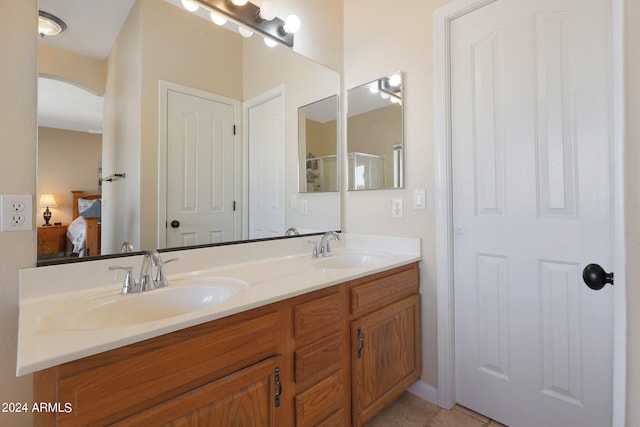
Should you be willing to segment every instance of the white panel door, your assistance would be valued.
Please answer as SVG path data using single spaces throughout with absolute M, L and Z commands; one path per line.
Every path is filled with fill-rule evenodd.
M 249 196 L 248 200 L 249 210 L 248 226 L 250 239 L 283 236 L 285 232 L 285 172 L 284 167 L 286 161 L 285 120 L 284 97 L 280 94 L 270 99 L 254 105 L 247 110 L 248 118 L 248 166 Z
M 167 247 L 185 246 L 221 242 L 234 240 L 234 202 L 233 198 L 234 186 L 234 107 L 229 104 L 175 91 L 169 89 L 167 105 L 167 221 Z
M 612 423 L 612 286 L 596 292 L 586 287 L 581 278 L 583 267 L 592 262 L 611 267 L 610 147 L 609 12 L 607 0 L 500 0 L 453 21 L 451 36 L 452 131 L 456 393 L 457 402 L 513 427 L 605 427 Z

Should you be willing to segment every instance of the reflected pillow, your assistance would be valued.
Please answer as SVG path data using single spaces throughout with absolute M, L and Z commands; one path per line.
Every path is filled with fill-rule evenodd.
M 78 210 L 80 215 L 84 217 L 101 217 L 101 199 L 84 199 L 80 198 L 78 201 Z

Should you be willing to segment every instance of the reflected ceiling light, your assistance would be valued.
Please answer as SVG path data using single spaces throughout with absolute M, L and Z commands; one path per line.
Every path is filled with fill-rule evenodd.
M 301 27 L 301 22 L 298 16 L 291 14 L 286 17 L 284 27 L 283 25 L 283 29 L 286 33 L 290 34 L 293 34 L 299 31 Z
M 61 19 L 49 13 L 43 11 L 39 11 L 38 24 L 38 32 L 41 37 L 58 35 L 66 30 L 67 26 Z
M 243 37 L 247 38 L 251 37 L 254 33 L 251 31 L 241 26 L 238 27 L 239 32 Z
M 232 3 L 237 6 L 243 6 L 249 1 L 247 0 L 231 0 Z
M 268 37 L 264 37 L 264 43 L 269 47 L 275 47 L 277 44 L 278 43 L 274 40 Z
M 275 5 L 271 2 L 267 0 L 266 0 L 264 1 L 263 1 L 262 5 L 259 10 L 259 17 L 264 20 L 269 21 L 273 20 L 276 16 L 276 9 Z
M 191 12 L 196 12 L 199 8 L 199 6 L 192 1 L 190 0 L 181 0 L 182 6 L 187 10 Z
M 219 25 L 221 26 L 226 24 L 227 21 L 228 20 L 219 14 L 214 12 L 210 12 L 210 17 L 212 21 L 213 22 L 217 25 Z

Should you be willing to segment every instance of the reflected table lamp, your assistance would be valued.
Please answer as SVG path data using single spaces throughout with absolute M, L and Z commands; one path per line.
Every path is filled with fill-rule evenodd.
M 52 226 L 49 222 L 51 218 L 51 212 L 48 207 L 56 208 L 58 207 L 57 203 L 52 194 L 45 193 L 41 195 L 40 200 L 40 208 L 46 208 L 43 214 L 43 219 L 44 217 L 45 222 L 42 226 Z

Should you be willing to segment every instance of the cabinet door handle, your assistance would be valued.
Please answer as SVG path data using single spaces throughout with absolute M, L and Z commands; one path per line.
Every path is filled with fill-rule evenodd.
M 275 367 L 275 381 L 278 388 L 278 389 L 275 395 L 275 407 L 279 407 L 281 402 L 282 388 L 282 383 L 280 377 L 280 371 L 279 367 Z
M 361 327 L 358 327 L 357 332 L 357 337 L 359 344 L 357 350 L 357 357 L 358 359 L 362 358 L 362 352 L 364 345 L 364 340 L 362 331 Z

